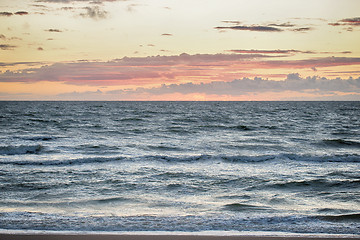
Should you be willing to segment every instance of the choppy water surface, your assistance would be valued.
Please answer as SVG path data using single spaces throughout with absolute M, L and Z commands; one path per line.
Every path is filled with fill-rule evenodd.
M 0 102 L 0 229 L 112 231 L 275 231 L 302 233 L 359 234 L 360 224 L 360 102 Z

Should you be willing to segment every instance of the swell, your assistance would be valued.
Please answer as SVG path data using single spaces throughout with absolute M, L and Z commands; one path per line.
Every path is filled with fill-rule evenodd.
M 251 211 L 249 212 L 256 211 L 260 211 L 262 212 L 267 210 L 271 210 L 271 208 L 264 206 L 259 206 L 247 204 L 239 203 L 234 203 L 230 204 L 226 204 L 223 208 L 226 210 L 230 211 L 241 212 L 245 211 L 246 212 Z
M 347 222 L 349 221 L 354 222 L 360 222 L 360 213 L 355 213 L 351 214 L 347 214 L 333 215 L 328 215 L 318 216 L 319 219 L 327 221 L 344 222 L 344 221 Z
M 276 183 L 268 184 L 261 187 L 266 188 L 273 188 L 285 190 L 298 190 L 305 189 L 309 190 L 309 189 L 326 191 L 328 189 L 332 189 L 336 188 L 343 189 L 354 189 L 359 188 L 360 184 L 360 180 L 356 179 L 357 180 L 338 180 L 316 179 L 311 179 L 313 180 L 292 181 Z
M 72 206 L 97 205 L 127 202 L 136 202 L 140 201 L 137 199 L 122 197 L 107 197 L 109 198 L 103 197 L 105 198 L 89 199 L 84 199 L 65 201 L 48 200 L 44 201 L 12 201 L 0 201 L 0 204 L 5 204 L 8 206 L 34 206 L 38 207 L 51 206 L 63 206 L 67 207 Z
M 271 161 L 279 161 L 283 160 L 290 161 L 307 161 L 324 163 L 322 162 L 360 162 L 360 156 L 356 154 L 348 154 L 328 156 L 314 156 L 290 154 L 276 154 L 272 155 L 248 156 L 240 155 L 236 156 L 216 155 L 205 155 L 183 156 L 155 155 L 148 155 L 136 157 L 113 156 L 111 157 L 90 157 L 60 160 L 7 160 L 9 159 L 0 160 L 0 165 L 45 165 L 43 166 L 52 165 L 72 165 L 85 164 L 102 163 L 116 161 L 156 161 L 176 163 L 191 163 L 205 161 L 216 162 L 241 163 L 259 163 Z M 29 154 L 35 154 L 40 153 L 43 149 L 42 145 L 36 145 L 32 146 L 4 147 L 0 147 L 0 154 L 6 155 Z
M 83 158 L 64 160 L 41 160 L 35 161 L 37 160 L 31 161 L 24 160 L 4 161 L 0 161 L 0 164 L 7 165 L 7 164 L 16 165 L 20 165 L 41 166 L 63 166 L 74 165 L 89 164 L 100 163 L 116 161 L 126 159 L 122 157 L 108 157 L 110 158 L 102 157 L 94 157 L 92 158 Z
M 349 148 L 360 148 L 360 142 L 348 140 L 340 139 L 325 139 L 320 142 L 321 145 L 324 145 L 328 147 Z

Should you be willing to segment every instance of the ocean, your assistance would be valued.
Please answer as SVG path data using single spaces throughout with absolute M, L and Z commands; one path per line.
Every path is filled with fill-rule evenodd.
M 360 234 L 360 102 L 6 102 L 2 101 L 0 108 L 0 231 L 27 230 L 48 231 L 149 232 L 275 232 L 305 234 Z

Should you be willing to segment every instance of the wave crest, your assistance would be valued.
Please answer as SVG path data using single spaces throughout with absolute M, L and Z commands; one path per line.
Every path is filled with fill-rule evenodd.
M 29 145 L 11 146 L 0 146 L 0 155 L 15 155 L 32 154 L 36 154 L 40 153 L 43 149 L 44 148 L 42 145 L 38 144 L 39 145 Z

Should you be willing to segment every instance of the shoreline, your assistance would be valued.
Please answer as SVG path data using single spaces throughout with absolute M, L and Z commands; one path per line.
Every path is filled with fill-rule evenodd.
M 148 232 L 144 231 L 132 232 L 116 232 L 80 231 L 52 231 L 30 230 L 12 230 L 0 229 L 0 240 L 45 240 L 49 239 L 64 240 L 273 240 L 277 239 L 282 240 L 336 240 L 343 239 L 360 240 L 360 235 L 346 234 L 302 233 L 272 232 L 254 232 L 216 231 L 194 232 Z
M 6 234 L 0 233 L 0 239 L 5 240 L 46 240 L 50 239 L 61 240 L 336 240 L 343 239 L 360 240 L 360 237 L 331 237 L 297 236 L 257 236 L 247 235 L 229 236 L 207 235 L 146 235 L 148 234 L 140 235 L 112 234 Z

